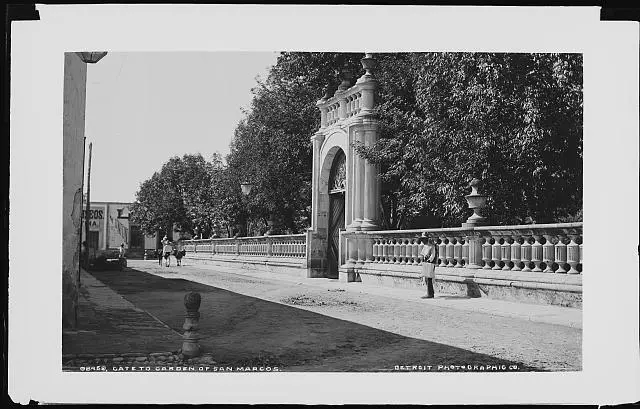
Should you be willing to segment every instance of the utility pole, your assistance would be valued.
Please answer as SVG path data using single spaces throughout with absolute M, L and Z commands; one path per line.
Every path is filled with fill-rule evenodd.
M 87 252 L 86 263 L 85 268 L 88 268 L 88 264 L 89 256 L 88 258 L 89 244 L 88 240 L 90 225 L 90 183 L 91 165 L 92 147 L 92 143 L 89 143 L 88 162 L 87 185 L 86 211 L 85 214 L 85 232 L 87 244 Z
M 80 223 L 79 230 L 79 246 L 78 251 L 80 255 L 79 259 L 78 272 L 78 288 L 80 288 L 80 269 L 83 267 L 84 261 L 82 249 L 83 248 L 82 244 L 83 240 L 82 229 L 82 223 Z M 82 214 L 82 210 L 84 206 L 84 199 L 83 195 L 84 189 L 84 169 L 86 153 L 86 137 L 83 137 L 83 155 L 82 178 L 81 189 L 80 191 L 81 195 L 80 214 Z M 85 242 L 86 240 L 87 233 L 85 233 Z M 87 216 L 85 213 L 85 220 Z M 84 251 L 87 251 L 86 247 Z M 81 217 L 82 222 L 82 216 Z

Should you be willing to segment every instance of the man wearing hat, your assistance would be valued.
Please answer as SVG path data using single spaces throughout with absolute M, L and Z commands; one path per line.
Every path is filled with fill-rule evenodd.
M 429 237 L 423 232 L 421 236 L 419 236 L 420 242 L 424 244 L 420 254 L 422 258 L 422 276 L 427 287 L 427 293 L 420 298 L 434 298 L 434 293 L 433 280 L 435 277 L 435 269 L 438 257 L 437 248 L 433 239 Z

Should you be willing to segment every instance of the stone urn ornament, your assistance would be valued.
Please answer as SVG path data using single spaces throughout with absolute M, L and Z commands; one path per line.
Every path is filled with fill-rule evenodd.
M 195 292 L 188 292 L 184 298 L 184 304 L 186 308 L 185 319 L 183 327 L 184 332 L 183 337 L 182 354 L 186 357 L 191 358 L 200 355 L 201 349 L 198 342 L 200 338 L 199 333 L 199 321 L 200 315 L 199 310 L 201 302 L 201 297 L 199 293 Z
M 463 223 L 463 227 L 472 227 L 484 225 L 487 223 L 487 219 L 482 215 L 482 211 L 486 206 L 488 196 L 480 194 L 478 190 L 482 181 L 474 177 L 469 184 L 469 186 L 472 190 L 470 194 L 465 196 L 469 208 L 473 210 L 473 214 L 467 219 L 466 223 Z
M 342 81 L 339 85 L 338 87 L 338 91 L 341 92 L 345 91 L 351 87 L 353 82 L 353 75 L 347 64 L 346 65 L 346 61 L 342 68 L 341 73 Z
M 374 79 L 373 73 L 377 67 L 377 62 L 373 57 L 372 53 L 365 53 L 365 57 L 360 60 L 362 66 L 366 73 L 358 80 L 358 83 L 368 80 Z

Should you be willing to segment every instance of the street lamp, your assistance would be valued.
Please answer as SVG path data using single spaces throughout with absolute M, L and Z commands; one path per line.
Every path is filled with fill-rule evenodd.
M 100 52 L 94 51 L 92 52 L 78 52 L 76 53 L 80 58 L 83 62 L 87 63 L 94 64 L 101 60 L 107 53 L 108 52 Z

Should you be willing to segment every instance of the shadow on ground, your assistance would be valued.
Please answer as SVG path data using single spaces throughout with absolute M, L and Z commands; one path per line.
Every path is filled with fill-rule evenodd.
M 517 363 L 447 345 L 404 336 L 313 312 L 268 301 L 181 279 L 170 279 L 131 269 L 123 271 L 109 271 L 91 272 L 95 277 L 116 291 L 136 306 L 148 312 L 178 332 L 182 332 L 185 310 L 182 297 L 189 291 L 198 291 L 202 297 L 200 326 L 201 342 L 204 351 L 212 353 L 220 365 L 265 365 L 278 366 L 281 370 L 312 371 L 389 371 L 398 365 L 448 365 L 517 366 L 518 371 L 540 370 Z

